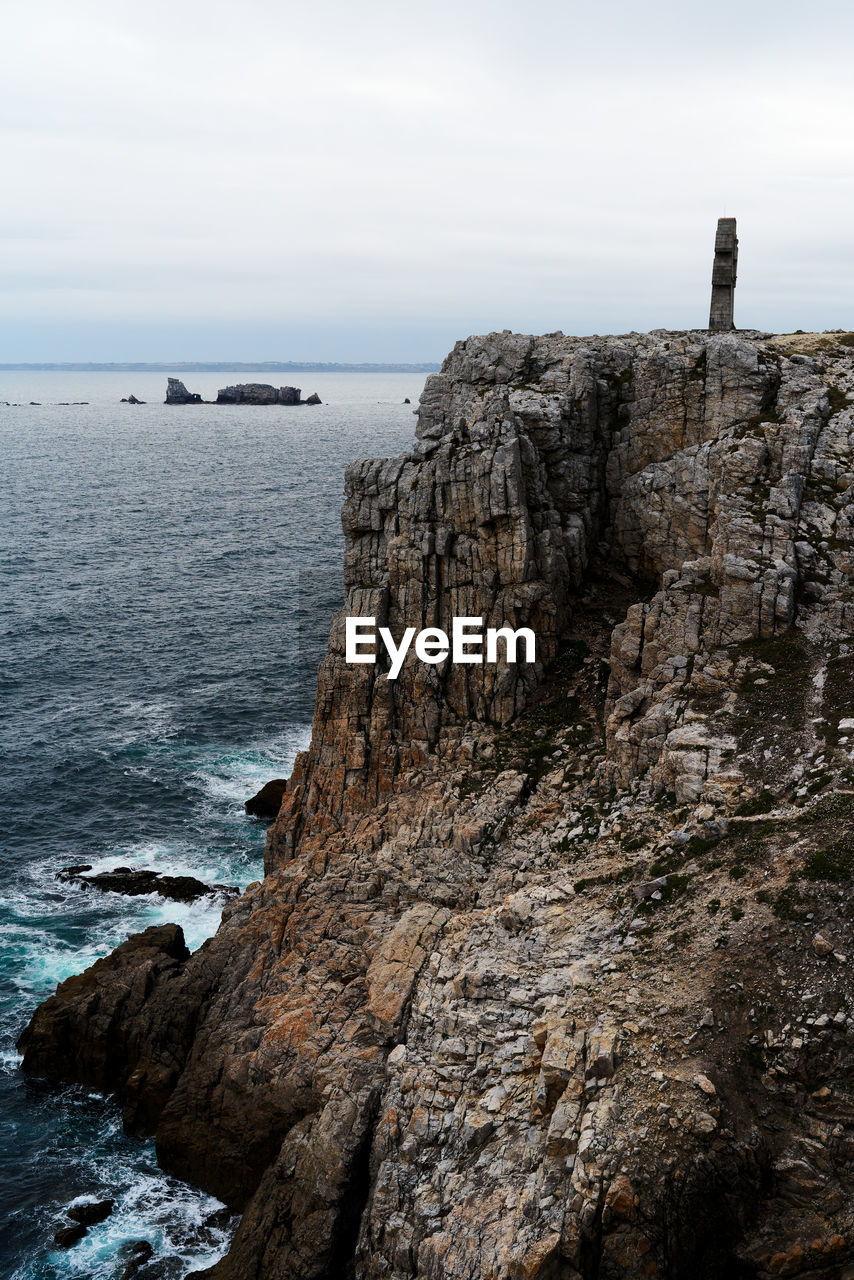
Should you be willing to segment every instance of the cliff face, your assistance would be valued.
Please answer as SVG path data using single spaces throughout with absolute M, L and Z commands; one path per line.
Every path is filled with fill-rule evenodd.
M 345 483 L 347 611 L 401 632 L 472 616 L 537 632 L 537 664 L 430 667 L 409 659 L 395 682 L 378 666 L 344 663 L 344 612 L 335 618 L 319 679 L 311 748 L 299 758 L 268 840 L 265 879 L 227 908 L 218 935 L 188 959 L 176 931 L 149 931 L 59 990 L 35 1015 L 22 1040 L 26 1070 L 118 1090 L 131 1130 L 155 1130 L 161 1163 L 246 1211 L 229 1256 L 209 1273 L 221 1280 L 355 1276 L 368 1278 L 802 1275 L 836 1277 L 853 1257 L 854 992 L 847 976 L 848 880 L 854 868 L 854 806 L 848 736 L 854 722 L 851 496 L 852 350 L 828 336 L 805 357 L 780 338 L 665 333 L 585 340 L 503 334 L 461 342 L 424 391 L 412 455 L 351 465 Z

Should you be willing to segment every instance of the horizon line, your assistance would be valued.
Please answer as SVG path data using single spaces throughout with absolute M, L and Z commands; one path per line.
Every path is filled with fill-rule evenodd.
M 0 363 L 0 372 L 23 371 L 75 371 L 96 372 L 105 371 L 128 372 L 293 372 L 298 371 L 315 372 L 336 371 L 359 372 L 437 372 L 441 367 L 440 361 L 421 362 L 365 361 L 351 362 L 329 361 L 221 361 L 41 361 Z

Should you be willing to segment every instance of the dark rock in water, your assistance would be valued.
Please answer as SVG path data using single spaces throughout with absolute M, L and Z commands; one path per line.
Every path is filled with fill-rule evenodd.
M 189 902 L 213 893 L 232 897 L 237 896 L 240 891 L 236 886 L 208 885 L 194 877 L 162 875 L 152 870 L 121 867 L 89 876 L 82 873 L 92 868 L 75 866 L 62 869 L 57 876 L 62 880 L 78 884 L 86 888 L 92 887 L 105 892 L 109 891 L 134 896 L 156 893 L 173 901 Z
M 277 388 L 269 384 L 250 383 L 231 386 L 218 390 L 216 404 L 283 405 L 301 405 L 301 389 L 289 386 Z
M 160 1259 L 148 1266 L 133 1273 L 135 1280 L 180 1280 L 186 1275 L 193 1275 L 185 1271 L 185 1265 L 180 1257 L 173 1257 Z M 199 1276 L 203 1275 L 200 1271 Z
M 252 797 L 245 802 L 245 809 L 248 814 L 263 818 L 274 819 L 278 814 L 286 785 L 286 779 L 276 779 L 268 782 Z
M 122 398 L 121 403 L 126 403 L 136 405 L 141 405 L 147 403 L 137 398 L 133 394 L 126 398 Z M 168 399 L 168 391 L 167 394 L 167 403 Z
M 303 402 L 307 405 L 319 405 L 323 403 L 317 393 L 313 393 Z
M 66 1210 L 67 1216 L 74 1222 L 86 1227 L 98 1224 L 110 1216 L 114 1207 L 114 1199 L 107 1199 L 100 1201 L 87 1202 L 79 1205 L 73 1205 Z
M 200 394 L 188 392 L 184 383 L 177 378 L 169 377 L 167 383 L 166 404 L 181 405 L 202 403 L 202 398 Z
M 403 402 L 405 404 L 410 404 L 411 402 L 410 398 L 406 397 Z
M 171 989 L 190 955 L 178 924 L 149 927 L 79 974 L 60 984 L 55 995 L 42 1004 L 18 1041 L 26 1072 L 57 1082 L 86 1080 L 92 1087 L 106 1093 L 123 1092 L 125 1126 L 133 1133 L 147 1132 L 171 1093 L 191 1042 L 191 1028 L 198 1011 L 198 1001 L 205 998 L 206 984 L 214 980 L 206 975 L 189 1000 Z M 168 1027 L 148 1022 L 154 998 L 165 994 L 171 1010 Z M 95 1043 L 89 1032 L 96 1023 L 104 1032 Z M 73 1229 L 86 1231 L 79 1224 Z
M 204 1226 L 216 1230 L 225 1230 L 235 1215 L 233 1211 L 226 1206 L 222 1208 L 215 1211 L 207 1216 L 204 1221 Z
M 153 1255 L 154 1249 L 148 1240 L 140 1240 L 124 1244 L 119 1251 L 121 1257 L 128 1259 L 120 1280 L 130 1280 L 138 1274 L 140 1269 Z
M 66 1249 L 70 1248 L 87 1234 L 87 1229 L 85 1225 L 76 1222 L 74 1225 L 64 1227 L 57 1230 L 54 1236 L 53 1241 L 57 1247 Z
M 194 1275 L 193 1271 L 187 1274 L 185 1262 L 177 1255 L 158 1259 L 149 1265 L 125 1274 L 136 1280 L 182 1280 L 186 1276 Z M 199 1271 L 197 1276 L 201 1277 L 204 1273 Z

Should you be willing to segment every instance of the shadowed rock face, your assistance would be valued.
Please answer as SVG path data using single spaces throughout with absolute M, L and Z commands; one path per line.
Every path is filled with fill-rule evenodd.
M 27 1071 L 119 1092 L 132 1130 L 155 1130 L 162 1165 L 246 1211 L 229 1255 L 209 1273 L 219 1280 L 327 1277 L 410 1278 L 797 1275 L 837 1277 L 850 1257 L 854 1097 L 849 1099 L 854 1001 L 844 962 L 846 923 L 835 880 L 854 869 L 854 806 L 822 789 L 853 790 L 844 715 L 854 691 L 851 651 L 851 352 L 829 340 L 815 361 L 756 335 L 657 334 L 587 340 L 503 334 L 461 342 L 424 390 L 413 454 L 349 467 L 345 503 L 347 610 L 392 628 L 442 626 L 458 615 L 536 630 L 539 662 L 530 666 L 406 666 L 393 683 L 379 666 L 345 664 L 341 612 L 320 670 L 311 748 L 298 759 L 267 841 L 266 878 L 226 908 L 218 935 L 188 957 L 178 931 L 149 930 L 59 989 L 36 1013 L 21 1042 Z M 816 998 L 808 1028 L 800 994 Z
M 250 799 L 245 802 L 245 811 L 251 815 L 271 820 L 275 818 L 278 813 L 287 783 L 287 779 L 276 779 L 266 783 Z

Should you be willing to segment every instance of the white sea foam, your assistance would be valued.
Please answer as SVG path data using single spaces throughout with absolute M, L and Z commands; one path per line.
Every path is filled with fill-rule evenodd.
M 51 1250 L 47 1257 L 50 1273 L 59 1278 L 89 1277 L 93 1280 L 113 1280 L 128 1258 L 121 1251 L 142 1239 L 153 1247 L 153 1261 L 170 1259 L 176 1262 L 176 1277 L 212 1265 L 227 1253 L 236 1220 L 232 1217 L 224 1226 L 206 1221 L 224 1208 L 221 1202 L 159 1173 L 153 1163 L 150 1169 L 130 1167 L 125 1159 L 118 1157 L 92 1167 L 104 1195 L 115 1199 L 114 1211 L 104 1222 L 89 1228 L 85 1236 L 70 1250 Z M 42 1265 L 26 1263 L 14 1273 L 13 1280 L 32 1280 L 45 1274 Z M 98 1195 L 78 1196 L 72 1203 L 77 1204 L 102 1198 Z M 55 1225 L 60 1225 L 63 1219 L 58 1214 Z
M 215 758 L 202 761 L 191 777 L 207 795 L 215 800 L 230 802 L 241 815 L 245 801 L 273 776 L 285 777 L 290 774 L 297 754 L 308 746 L 311 734 L 310 724 L 291 726 L 286 733 L 271 741 L 251 745 L 238 751 L 225 752 Z

